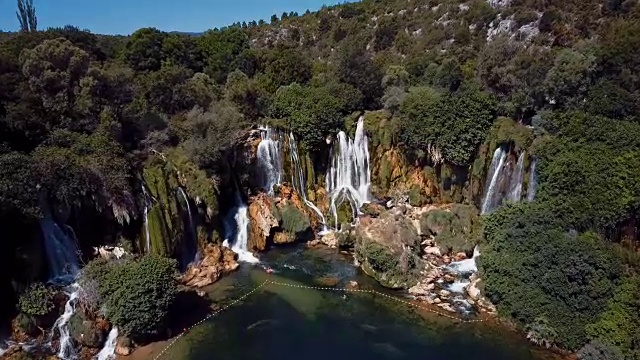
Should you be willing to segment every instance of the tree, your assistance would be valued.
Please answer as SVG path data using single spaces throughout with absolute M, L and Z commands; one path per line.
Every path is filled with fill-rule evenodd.
M 249 49 L 249 43 L 246 33 L 240 29 L 233 28 L 219 31 L 210 30 L 198 38 L 199 44 L 204 54 L 206 59 L 204 72 L 218 83 L 225 83 L 228 73 L 239 67 L 247 57 L 244 57 L 245 51 Z
M 167 35 L 156 28 L 143 28 L 134 32 L 126 45 L 124 52 L 124 58 L 131 68 L 137 71 L 156 71 L 160 69 L 163 56 L 163 42 Z
M 19 21 L 21 32 L 37 32 L 37 19 L 35 11 L 35 8 L 33 4 L 33 0 L 18 0 L 18 10 L 16 14 Z
M 310 61 L 297 50 L 292 48 L 281 48 L 267 55 L 265 60 L 267 64 L 264 72 L 270 77 L 275 92 L 280 86 L 291 84 L 295 82 L 301 84 L 308 82 L 312 74 L 312 65 Z
M 162 48 L 162 58 L 163 60 L 172 62 L 173 64 L 185 67 L 195 72 L 200 72 L 203 70 L 204 62 L 203 56 L 201 50 L 198 46 L 196 41 L 192 36 L 173 33 L 166 36 L 163 41 Z
M 367 52 L 363 43 L 355 40 L 352 43 L 346 44 L 341 50 L 338 56 L 337 67 L 337 73 L 339 80 L 353 86 L 363 94 L 363 107 L 366 109 L 372 109 L 376 108 L 383 93 L 382 84 L 383 73 L 379 66 L 374 63 Z
M 89 66 L 89 57 L 87 53 L 73 45 L 70 41 L 61 38 L 53 40 L 47 40 L 32 49 L 26 49 L 21 56 L 22 72 L 28 80 L 30 90 L 41 98 L 43 108 L 50 113 L 52 120 L 56 122 L 73 117 L 73 110 L 80 80 L 85 76 Z

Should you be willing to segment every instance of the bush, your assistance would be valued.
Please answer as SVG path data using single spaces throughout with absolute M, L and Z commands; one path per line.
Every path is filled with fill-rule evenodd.
M 578 360 L 623 360 L 624 358 L 620 352 L 616 349 L 601 342 L 597 340 L 594 340 L 584 346 L 577 352 L 577 356 Z
M 176 296 L 177 292 L 176 268 L 177 264 L 175 260 L 153 256 L 145 256 L 140 259 L 121 262 L 114 262 L 106 263 L 99 260 L 91 262 L 85 269 L 83 281 L 93 280 L 99 282 L 98 289 L 99 295 L 106 310 L 107 317 L 122 333 L 138 343 L 150 340 L 161 334 L 166 325 L 169 308 Z
M 556 333 L 552 340 L 539 334 L 548 332 L 534 332 L 535 339 L 551 341 L 562 347 L 575 350 L 583 346 L 588 340 L 586 329 L 587 325 L 595 322 L 609 300 L 622 271 L 621 266 L 614 253 L 601 239 L 592 233 L 578 234 L 564 230 L 556 212 L 543 203 L 534 202 L 508 206 L 499 209 L 484 219 L 484 233 L 488 245 L 481 256 L 486 284 L 486 295 L 498 308 L 499 314 L 512 317 L 519 325 L 538 324 L 537 319 L 542 317 L 548 320 L 545 324 Z M 533 326 L 528 330 L 536 330 L 539 326 Z
M 55 307 L 53 300 L 54 292 L 45 287 L 42 283 L 34 283 L 20 296 L 19 303 L 20 311 L 25 314 L 33 316 L 44 316 L 49 314 Z
M 398 260 L 382 245 L 375 242 L 371 242 L 365 246 L 364 251 L 364 256 L 368 261 L 374 271 L 382 273 L 393 272 L 398 264 Z

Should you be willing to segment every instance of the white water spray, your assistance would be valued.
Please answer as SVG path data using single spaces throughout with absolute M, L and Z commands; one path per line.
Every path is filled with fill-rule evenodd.
M 46 253 L 50 269 L 51 279 L 55 282 L 62 282 L 66 284 L 72 281 L 79 270 L 78 256 L 77 253 L 78 249 L 75 240 L 65 233 L 51 217 L 47 212 L 44 218 L 40 220 L 40 225 L 44 239 Z
M 323 228 L 320 234 L 328 232 L 325 219 L 321 211 L 317 206 L 307 199 L 306 192 L 306 184 L 303 172 L 301 166 L 300 162 L 299 155 L 295 139 L 293 133 L 290 133 L 289 138 L 289 144 L 291 161 L 294 168 L 292 172 L 292 181 L 294 185 L 298 187 L 298 191 L 302 198 L 303 202 L 317 214 L 322 224 Z
M 275 132 L 269 127 L 261 127 L 261 141 L 258 146 L 257 153 L 257 157 L 258 167 L 261 171 L 260 185 L 270 196 L 274 195 L 273 186 L 281 184 L 283 177 L 283 170 L 281 154 L 281 143 L 279 134 Z
M 235 197 L 236 205 L 230 212 L 224 220 L 225 238 L 223 246 L 229 247 L 230 243 L 230 239 L 234 239 L 231 245 L 231 249 L 238 254 L 238 260 L 243 262 L 254 263 L 258 263 L 259 261 L 248 249 L 248 238 L 249 224 L 248 209 L 246 204 L 242 200 L 238 192 Z
M 371 184 L 370 171 L 370 157 L 368 147 L 368 138 L 365 133 L 364 128 L 364 118 L 362 115 L 358 120 L 354 139 L 349 139 L 343 131 L 339 132 L 331 156 L 331 165 L 326 175 L 326 190 L 331 196 L 331 210 L 338 228 L 337 219 L 337 203 L 340 201 L 348 200 L 352 207 L 353 212 L 357 215 L 362 205 L 366 203 L 370 202 L 370 188 Z
M 116 360 L 115 351 L 116 345 L 117 343 L 118 331 L 117 327 L 113 327 L 110 331 L 107 339 L 103 347 L 100 351 L 97 356 L 97 360 Z
M 520 155 L 516 164 L 516 168 L 511 177 L 509 188 L 509 192 L 507 196 L 507 199 L 512 202 L 520 202 L 522 195 L 522 188 L 524 176 L 524 168 L 525 150 Z
M 447 267 L 448 270 L 459 274 L 463 274 L 474 273 L 478 271 L 476 263 L 476 258 L 481 255 L 478 246 L 475 246 L 472 258 L 454 262 L 451 262 Z
M 495 207 L 499 205 L 495 199 L 497 194 L 497 188 L 500 176 L 507 156 L 507 152 L 502 147 L 498 147 L 495 151 L 492 160 L 487 179 L 490 180 L 486 187 L 484 198 L 481 209 L 481 214 L 485 214 L 491 212 Z
M 187 247 L 191 253 L 187 254 L 190 258 L 185 262 L 192 263 L 197 262 L 200 258 L 200 252 L 197 239 L 197 233 L 195 224 L 190 207 L 190 204 L 186 193 L 182 187 L 178 187 L 178 191 L 182 196 L 187 208 L 188 217 L 189 223 L 189 227 L 192 238 L 191 240 L 194 244 L 188 244 L 189 246 Z
M 142 187 L 144 198 L 145 205 L 144 210 L 144 225 L 145 231 L 146 249 L 146 253 L 150 253 L 151 248 L 150 239 L 149 222 L 148 220 L 149 202 L 148 200 L 149 196 L 143 184 Z
M 73 346 L 73 342 L 70 335 L 69 322 L 75 311 L 77 302 L 81 289 L 78 283 L 74 283 L 67 288 L 67 294 L 69 298 L 65 305 L 63 314 L 58 318 L 54 324 L 53 331 L 58 331 L 60 337 L 59 338 L 60 348 L 57 355 L 59 359 L 66 360 L 78 360 L 78 355 Z M 53 337 L 53 333 L 52 331 L 51 337 Z

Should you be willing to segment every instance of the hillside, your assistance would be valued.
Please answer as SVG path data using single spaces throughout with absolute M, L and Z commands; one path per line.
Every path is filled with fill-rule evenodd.
M 144 28 L 126 37 L 95 35 L 73 27 L 0 34 L 0 222 L 5 233 L 0 260 L 9 270 L 0 274 L 3 318 L 13 318 L 27 285 L 48 278 L 41 220 L 51 218 L 72 229 L 86 260 L 93 246 L 120 244 L 133 252 L 178 257 L 186 233 L 201 244 L 222 242 L 224 215 L 237 205 L 235 197 L 257 194 L 254 164 L 238 155 L 257 151 L 250 130 L 266 124 L 296 138 L 307 187 L 293 185 L 304 201 L 315 201 L 329 219 L 325 179 L 336 132 L 354 133 L 361 114 L 370 140 L 372 184 L 377 198 L 388 200 L 401 193 L 415 206 L 456 202 L 484 210 L 488 191 L 502 164 L 520 177 L 517 201 L 509 201 L 505 182 L 494 206 L 483 215 L 483 235 L 472 241 L 484 247 L 481 268 L 486 296 L 534 342 L 581 353 L 581 360 L 600 350 L 628 360 L 640 358 L 640 334 L 634 329 L 640 321 L 640 294 L 637 221 L 640 207 L 640 11 L 638 0 L 441 0 L 367 0 L 300 14 L 273 15 L 270 23 L 251 21 L 195 35 Z M 195 209 L 198 227 L 187 230 L 179 214 L 178 190 Z M 295 218 L 286 230 L 294 234 L 318 225 L 317 220 Z M 536 180 L 535 201 L 520 201 L 523 188 L 532 189 Z M 340 223 L 350 216 L 350 210 L 340 209 Z M 455 243 L 460 235 L 451 233 L 446 240 Z

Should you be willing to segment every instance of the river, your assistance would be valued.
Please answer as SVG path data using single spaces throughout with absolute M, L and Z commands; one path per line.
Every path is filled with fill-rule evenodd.
M 235 273 L 222 279 L 207 290 L 208 295 L 222 307 L 268 280 L 291 285 L 286 286 L 269 283 L 260 288 L 245 299 L 190 330 L 171 345 L 158 360 L 254 360 L 400 359 L 418 359 L 443 360 L 447 359 L 502 360 L 542 360 L 557 358 L 552 354 L 531 346 L 521 334 L 516 334 L 494 323 L 462 323 L 413 308 L 380 295 L 304 288 L 304 286 L 320 286 L 324 283 L 339 281 L 337 287 L 346 287 L 350 281 L 357 281 L 361 288 L 383 290 L 350 263 L 349 257 L 325 249 L 311 250 L 296 247 L 273 250 L 262 256 L 263 261 L 276 271 L 270 275 L 259 267 L 244 265 Z M 133 359 L 155 359 L 170 343 L 164 342 L 135 352 Z

